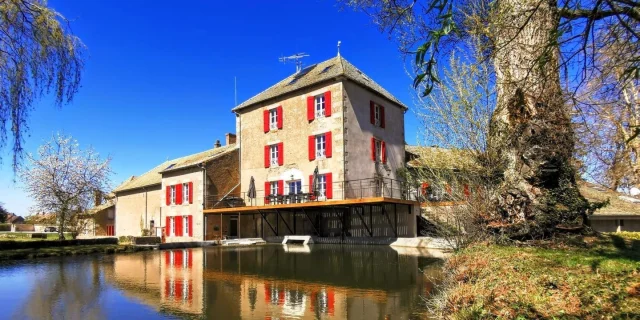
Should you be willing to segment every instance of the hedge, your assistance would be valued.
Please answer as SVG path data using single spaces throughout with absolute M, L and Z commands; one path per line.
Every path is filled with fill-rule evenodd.
M 146 236 L 142 237 L 134 237 L 132 243 L 136 245 L 152 245 L 159 244 L 161 243 L 161 239 L 160 237 L 150 236 Z
M 11 231 L 11 224 L 0 224 L 0 232 L 3 231 Z
M 118 244 L 118 239 L 114 238 L 97 238 L 95 239 L 86 239 L 64 240 L 38 241 L 0 241 L 0 250 L 27 249 L 32 249 L 54 247 L 68 246 L 89 245 L 97 245 Z

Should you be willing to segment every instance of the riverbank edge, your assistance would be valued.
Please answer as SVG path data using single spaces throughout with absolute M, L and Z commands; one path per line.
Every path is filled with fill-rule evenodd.
M 156 248 L 149 246 L 123 245 L 115 244 L 99 244 L 97 245 L 85 245 L 67 246 L 25 249 L 4 250 L 0 251 L 0 262 L 8 261 L 34 259 L 50 257 L 69 256 L 95 254 L 110 254 L 129 253 L 153 250 Z
M 574 319 L 599 319 L 603 318 L 630 319 L 640 317 L 640 239 L 640 233 L 621 233 L 617 234 L 602 234 L 596 237 L 574 237 L 556 241 L 507 246 L 494 244 L 478 244 L 455 253 L 444 262 L 445 276 L 436 296 L 428 301 L 439 319 L 518 319 L 541 318 Z

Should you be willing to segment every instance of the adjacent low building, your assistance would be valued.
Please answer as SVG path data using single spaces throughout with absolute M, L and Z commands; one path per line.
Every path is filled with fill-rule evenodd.
M 193 241 L 201 241 L 207 239 L 206 222 L 202 213 L 208 194 L 231 193 L 239 186 L 239 154 L 238 147 L 235 143 L 235 135 L 227 134 L 225 146 L 221 146 L 218 141 L 213 149 L 191 155 L 166 161 L 138 177 L 131 177 L 114 190 L 115 214 L 115 236 L 134 236 L 149 235 L 164 236 L 166 242 Z M 214 229 L 210 225 L 209 230 Z

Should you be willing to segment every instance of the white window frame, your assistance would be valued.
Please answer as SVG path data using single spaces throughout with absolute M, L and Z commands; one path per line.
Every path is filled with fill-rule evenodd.
M 270 158 L 270 165 L 273 166 L 278 166 L 279 164 L 278 160 L 279 152 L 278 144 L 274 144 L 269 146 Z
M 175 217 L 170 217 L 170 236 L 175 236 L 176 234 L 176 228 Z
M 374 104 L 374 125 L 380 127 L 381 125 L 381 110 L 380 105 L 376 104 Z
M 316 158 L 325 158 L 326 156 L 326 137 L 325 133 L 320 135 L 316 135 L 315 138 L 315 142 Z
M 270 195 L 278 195 L 278 181 L 271 181 L 270 184 Z
M 170 188 L 170 204 L 176 204 L 176 185 L 171 185 Z
M 320 95 L 315 96 L 314 101 L 314 107 L 316 119 L 318 117 L 325 117 L 326 102 L 325 99 L 324 94 Z
M 189 236 L 189 221 L 188 216 L 182 216 L 183 222 L 183 236 Z
M 277 113 L 278 109 L 276 108 L 274 108 L 269 110 L 269 121 L 270 127 L 269 125 L 270 130 L 273 130 L 278 128 L 277 117 Z
M 325 197 L 326 195 L 327 186 L 326 183 L 326 175 L 318 175 L 317 188 L 318 194 L 317 192 L 318 197 Z
M 300 180 L 289 180 L 291 181 L 287 181 L 288 190 L 288 194 L 296 194 L 302 192 L 302 181 Z M 292 188 L 292 185 L 294 185 L 294 188 Z
M 183 198 L 183 204 L 189 204 L 189 193 L 192 191 L 190 190 L 189 189 L 189 183 L 184 183 L 182 184 Z
M 375 161 L 378 162 L 382 162 L 382 140 L 376 139 L 375 140 L 375 148 L 374 152 L 375 156 Z

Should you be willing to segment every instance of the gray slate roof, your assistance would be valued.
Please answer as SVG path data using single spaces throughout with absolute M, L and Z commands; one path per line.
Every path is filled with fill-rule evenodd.
M 164 162 L 147 172 L 137 177 L 131 177 L 113 190 L 114 193 L 155 185 L 161 183 L 162 176 L 161 173 L 183 169 L 211 160 L 217 157 L 237 149 L 236 144 L 230 144 L 230 145 L 207 150 L 202 152 Z
M 409 109 L 403 103 L 357 68 L 341 56 L 337 56 L 330 59 L 303 69 L 300 73 L 295 73 L 256 95 L 245 101 L 233 109 L 234 112 L 253 105 L 306 87 L 342 76 L 351 80 L 358 84 L 374 91 L 405 109 Z

